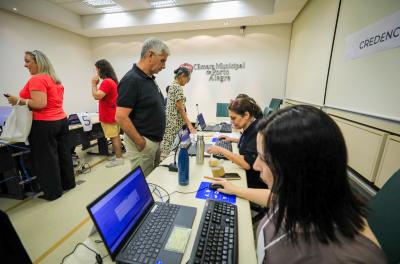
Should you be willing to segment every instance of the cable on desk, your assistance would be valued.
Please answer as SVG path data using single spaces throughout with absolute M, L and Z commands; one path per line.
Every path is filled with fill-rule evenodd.
M 82 246 L 86 247 L 86 248 L 94 253 L 95 253 L 96 261 L 96 263 L 100 264 L 103 263 L 102 260 L 103 259 L 100 254 L 83 243 L 81 243 L 81 242 L 77 244 L 73 250 L 73 251 L 68 254 L 62 259 L 61 264 L 63 264 L 66 258 L 67 258 L 73 254 L 74 254 L 74 253 L 78 247 L 78 246 Z
M 159 188 L 163 190 L 164 193 L 166 193 L 166 195 L 161 196 L 161 194 L 156 194 L 161 200 L 165 197 L 169 197 L 168 198 L 166 202 L 167 203 L 169 203 L 170 199 L 170 195 L 171 196 L 176 193 L 185 194 L 190 194 L 195 193 L 202 190 L 207 189 L 208 189 L 208 186 L 198 190 L 189 192 L 173 191 L 172 193 L 168 193 L 164 188 L 156 184 L 152 183 L 148 183 L 149 186 L 153 186 L 155 189 Z M 159 190 L 158 191 L 159 193 Z
M 204 187 L 204 188 L 194 191 L 188 192 L 174 191 L 168 195 L 170 195 L 170 196 L 176 193 L 184 194 L 188 194 L 195 193 L 202 190 L 207 189 L 208 189 L 208 187 Z
M 160 192 L 156 186 L 154 184 L 150 183 L 148 184 L 150 188 L 151 186 L 152 188 L 151 192 L 153 195 L 153 193 L 163 202 L 162 196 Z M 157 190 L 157 194 L 156 192 Z
M 149 186 L 154 186 L 156 190 L 158 188 L 160 189 L 165 193 L 167 194 L 163 196 L 161 196 L 161 192 L 160 194 L 159 189 L 158 191 L 160 196 L 156 195 L 162 200 L 162 198 L 167 197 L 169 198 L 166 201 L 166 203 L 169 203 L 170 199 L 170 196 L 167 190 L 166 190 L 162 187 L 156 184 L 152 183 L 148 183 Z

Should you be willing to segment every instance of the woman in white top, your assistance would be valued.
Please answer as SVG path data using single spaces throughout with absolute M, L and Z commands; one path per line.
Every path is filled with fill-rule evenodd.
M 350 188 L 347 177 L 347 156 L 345 143 L 339 128 L 331 118 L 321 110 L 310 106 L 299 105 L 280 110 L 258 124 L 257 145 L 258 156 L 253 166 L 255 170 L 260 171 L 260 177 L 271 189 L 259 189 L 241 188 L 223 179 L 214 180 L 213 184 L 219 183 L 225 187 L 217 191 L 229 194 L 233 194 L 269 208 L 269 212 L 260 223 L 257 234 L 257 253 L 258 263 L 386 263 L 386 258 L 366 220 L 366 209 L 364 204 L 354 196 Z

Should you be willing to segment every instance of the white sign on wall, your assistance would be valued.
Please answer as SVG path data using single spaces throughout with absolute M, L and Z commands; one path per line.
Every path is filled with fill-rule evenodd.
M 400 11 L 386 17 L 363 29 L 350 35 L 346 39 L 346 52 L 345 56 L 346 60 L 350 60 L 383 50 L 393 48 L 400 47 Z
M 196 71 L 200 70 L 204 70 L 208 76 L 208 81 L 213 82 L 220 82 L 222 83 L 227 81 L 231 81 L 231 76 L 230 71 L 232 70 L 236 71 L 245 69 L 245 62 L 241 62 L 243 63 L 226 63 L 204 64 L 195 63 L 192 68 Z

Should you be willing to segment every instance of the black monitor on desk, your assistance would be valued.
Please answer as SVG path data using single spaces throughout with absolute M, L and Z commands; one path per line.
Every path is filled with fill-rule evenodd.
M 79 118 L 77 114 L 70 114 L 68 117 L 68 124 L 71 125 L 80 124 L 80 122 Z

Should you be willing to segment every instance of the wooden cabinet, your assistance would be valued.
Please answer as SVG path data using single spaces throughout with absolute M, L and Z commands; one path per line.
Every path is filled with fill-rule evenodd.
M 369 181 L 374 182 L 375 180 L 382 154 L 387 133 L 343 119 L 333 117 L 340 128 L 345 139 L 348 155 L 348 165 Z
M 389 135 L 387 139 L 383 153 L 377 176 L 375 183 L 380 189 L 385 183 L 396 171 L 400 169 L 400 136 Z

